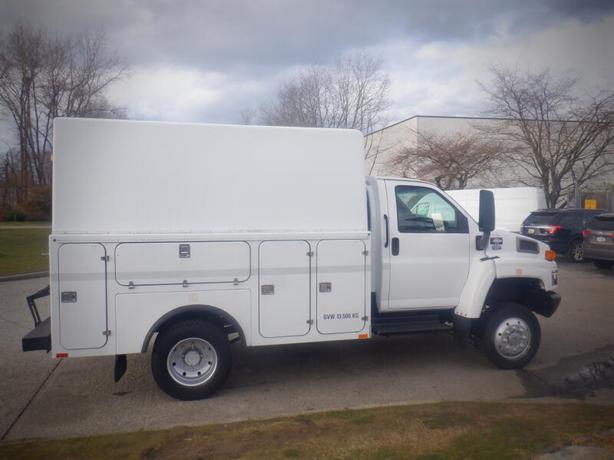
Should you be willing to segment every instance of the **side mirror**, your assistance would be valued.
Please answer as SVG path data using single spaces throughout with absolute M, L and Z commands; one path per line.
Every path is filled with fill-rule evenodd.
M 488 233 L 492 232 L 495 228 L 495 208 L 494 195 L 492 191 L 480 190 L 479 209 L 479 229 L 481 232 Z

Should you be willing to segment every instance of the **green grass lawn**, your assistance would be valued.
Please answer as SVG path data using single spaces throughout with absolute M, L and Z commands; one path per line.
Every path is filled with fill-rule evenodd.
M 48 271 L 48 236 L 50 233 L 50 227 L 46 223 L 12 222 L 8 223 L 2 222 L 0 225 L 0 276 L 41 271 Z
M 393 460 L 398 459 L 525 459 L 569 445 L 589 445 L 602 447 L 614 452 L 614 406 L 601 406 L 584 403 L 545 404 L 510 401 L 494 403 L 476 402 L 430 404 L 328 412 L 260 421 L 252 421 L 196 427 L 179 427 L 162 431 L 147 431 L 50 441 L 6 442 L 0 443 L 0 458 L 23 459 L 105 459 L 109 458 L 142 459 L 223 459 L 234 458 L 257 459 L 317 458 Z

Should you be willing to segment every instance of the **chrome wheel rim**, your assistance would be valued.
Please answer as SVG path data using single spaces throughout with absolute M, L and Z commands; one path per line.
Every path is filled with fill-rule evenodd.
M 181 385 L 186 386 L 197 386 L 205 383 L 212 378 L 217 368 L 218 362 L 218 357 L 215 348 L 206 340 L 196 337 L 190 337 L 182 340 L 175 344 L 168 354 L 167 359 L 167 370 L 172 379 Z
M 573 256 L 574 260 L 578 261 L 582 261 L 583 259 L 583 247 L 581 243 L 576 243 L 573 248 L 572 251 Z
M 519 359 L 526 355 L 530 349 L 531 339 L 531 331 L 529 326 L 526 321 L 520 318 L 513 317 L 504 320 L 496 330 L 494 339 L 497 352 L 503 357 L 509 359 Z

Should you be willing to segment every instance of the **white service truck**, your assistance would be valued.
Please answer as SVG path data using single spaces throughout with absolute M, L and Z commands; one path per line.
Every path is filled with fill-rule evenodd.
M 458 341 L 479 340 L 490 359 L 501 368 L 521 368 L 534 357 L 540 342 L 540 327 L 535 313 L 548 317 L 559 307 L 555 255 L 545 244 L 526 237 L 494 229 L 493 193 L 481 192 L 479 224 L 449 196 L 429 183 L 398 178 L 364 177 L 362 134 L 347 130 L 215 125 L 56 118 L 55 122 L 53 162 L 53 222 L 49 240 L 50 287 L 27 298 L 36 326 L 22 341 L 23 350 L 49 349 L 55 358 L 115 355 L 115 380 L 125 374 L 127 354 L 151 351 L 152 374 L 163 391 L 176 398 L 186 400 L 205 398 L 222 385 L 231 370 L 231 342 L 253 346 L 361 339 L 429 331 L 453 331 Z M 38 314 L 35 299 L 50 294 L 50 318 L 43 321 Z

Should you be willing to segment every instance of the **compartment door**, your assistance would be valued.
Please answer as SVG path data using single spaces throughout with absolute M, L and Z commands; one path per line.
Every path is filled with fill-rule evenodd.
M 103 347 L 107 341 L 107 310 L 106 287 L 106 251 L 103 245 L 96 243 L 71 243 L 60 246 L 58 255 L 59 265 L 59 314 L 60 344 L 66 349 L 90 349 Z
M 324 334 L 358 332 L 364 328 L 365 323 L 366 295 L 365 291 L 366 275 L 366 266 L 365 243 L 360 240 L 323 240 L 318 243 L 317 250 L 317 328 L 319 332 Z
M 259 251 L 259 327 L 260 333 L 264 338 L 300 336 L 307 334 L 310 328 L 310 258 L 309 254 L 310 246 L 306 241 L 265 241 L 260 244 Z

